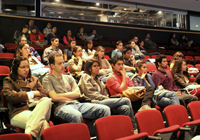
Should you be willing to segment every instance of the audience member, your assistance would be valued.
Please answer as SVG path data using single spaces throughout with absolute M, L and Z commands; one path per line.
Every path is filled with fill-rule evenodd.
M 187 70 L 188 69 L 187 66 L 186 62 L 183 60 L 176 60 L 172 69 L 171 72 L 177 87 L 179 90 L 183 90 L 185 88 L 189 85 L 196 85 L 196 83 L 190 83 L 190 76 Z M 193 89 L 189 94 L 190 94 L 194 95 L 198 97 L 199 100 L 200 98 L 200 88 L 195 88 L 197 89 Z
M 63 37 L 63 41 L 65 45 L 68 45 L 68 42 L 73 39 L 75 40 L 75 38 L 76 37 L 72 36 L 72 34 L 71 30 L 67 30 L 66 33 L 65 37 L 64 35 Z
M 152 103 L 152 98 L 154 94 L 154 90 L 155 86 L 151 78 L 151 75 L 147 73 L 147 65 L 145 61 L 139 61 L 136 63 L 136 67 L 137 75 L 136 73 L 132 79 L 133 82 L 135 86 L 144 86 L 146 89 L 146 93 L 145 91 L 144 98 L 143 97 L 141 107 L 138 111 L 146 110 L 147 109 L 151 109 Z
M 44 68 L 44 66 L 36 57 L 31 55 L 29 45 L 27 44 L 22 44 L 24 43 L 20 44 L 19 44 L 16 51 L 16 56 L 22 56 L 28 59 L 30 67 L 31 73 L 34 76 L 39 77 L 40 81 L 41 83 L 42 81 L 42 79 L 45 75 L 47 73 L 50 71 L 49 68 Z
M 39 81 L 37 77 L 31 76 L 31 72 L 28 59 L 22 56 L 19 56 L 14 59 L 12 63 L 10 75 L 4 79 L 3 86 L 3 91 L 7 101 L 8 101 L 9 115 L 11 125 L 24 129 L 26 134 L 30 134 L 33 138 L 33 140 L 36 140 L 36 137 L 39 138 L 41 137 L 41 132 L 45 129 L 49 127 L 49 125 L 47 121 L 50 119 L 52 102 L 51 103 L 51 99 L 46 96 L 48 96 L 46 91 L 43 87 Z M 30 109 L 32 108 L 33 110 Z
M 193 44 L 193 40 L 189 41 L 188 42 L 188 38 L 184 35 L 182 35 L 181 39 L 179 41 L 179 45 L 182 46 L 189 46 L 189 47 Z
M 30 34 L 33 27 L 35 27 L 37 31 L 37 32 L 41 32 L 35 24 L 34 26 L 34 20 L 30 19 L 32 20 L 29 20 L 28 24 L 29 22 L 28 29 L 29 29 L 28 33 Z
M 61 54 L 62 54 L 62 52 L 59 48 L 58 45 L 59 47 L 59 38 L 55 37 L 54 37 L 52 38 L 51 39 L 51 46 L 45 49 L 44 52 L 44 63 L 48 63 L 46 64 L 50 63 L 48 62 L 48 58 L 51 53 L 57 52 Z
M 98 60 L 94 59 L 91 59 L 86 62 L 84 74 L 82 75 L 78 85 L 82 93 L 83 93 L 92 100 L 96 100 L 97 104 L 102 104 L 107 106 L 111 108 L 109 109 L 112 109 L 114 114 L 118 114 L 125 115 L 129 116 L 131 118 L 134 130 L 138 129 L 137 128 L 135 123 L 134 116 L 130 100 L 129 99 L 125 97 L 119 98 L 109 98 L 109 96 L 108 94 L 105 86 L 104 83 L 103 84 L 98 76 L 100 68 L 100 63 Z
M 15 43 L 17 43 L 19 38 L 19 37 L 24 36 L 27 38 L 27 42 L 28 44 L 32 44 L 32 42 L 30 40 L 30 36 L 28 32 L 28 25 L 25 25 L 22 30 L 23 31 L 16 30 L 14 34 Z
M 156 61 L 157 71 L 154 72 L 152 76 L 152 79 L 154 83 L 156 88 L 161 85 L 165 88 L 164 89 L 171 91 L 175 91 L 179 99 L 181 104 L 184 105 L 192 101 L 196 101 L 199 99 L 193 95 L 189 95 L 184 93 L 179 90 L 178 89 L 176 85 L 174 80 L 170 71 L 165 70 L 167 67 L 167 63 L 168 63 L 165 55 L 161 54 L 162 55 L 157 56 Z M 169 104 L 171 104 L 171 101 L 169 101 Z M 168 101 L 164 102 L 167 103 L 167 102 Z M 171 94 L 170 96 L 172 96 Z
M 135 36 L 134 39 L 130 40 L 128 43 L 128 44 L 132 49 L 132 54 L 134 55 L 135 59 L 136 60 L 140 59 L 145 58 L 144 54 L 141 52 L 137 44 L 136 46 L 136 43 L 138 43 L 138 37 Z
M 170 40 L 172 45 L 177 45 L 178 47 L 179 44 L 178 39 L 177 41 L 176 34 L 174 32 L 171 36 Z
M 116 55 L 122 56 L 123 42 L 120 40 L 121 41 L 117 41 L 116 44 L 116 49 L 112 51 L 111 55 L 111 59 L 112 58 Z
M 32 56 L 35 56 L 41 63 L 41 58 L 37 51 L 32 47 L 28 47 L 30 48 L 30 52 Z M 29 43 L 27 42 L 27 38 L 24 36 L 20 36 L 18 39 L 17 46 L 18 48 L 18 45 L 24 43 L 25 44 Z
M 63 51 L 64 55 L 63 53 L 64 60 L 65 62 L 71 59 L 72 55 L 73 48 L 76 46 L 76 40 L 75 39 L 71 39 L 68 44 L 67 47 L 68 45 L 67 49 L 66 49 Z
M 64 60 L 62 54 L 56 53 L 54 53 L 49 56 L 49 60 L 50 66 L 51 67 L 53 71 L 51 75 L 47 75 L 47 76 L 43 78 L 43 84 L 45 89 L 46 89 L 49 96 L 52 100 L 54 102 L 53 107 L 54 116 L 59 117 L 66 121 L 70 123 L 74 123 L 76 122 L 81 123 L 83 120 L 83 118 L 92 119 L 97 119 L 103 117 L 112 115 L 111 114 L 110 109 L 108 106 L 99 104 L 89 103 L 79 103 L 76 99 L 80 97 L 81 96 L 79 88 L 72 76 L 68 75 L 64 75 L 62 74 L 64 70 Z
M 98 35 L 96 29 L 94 29 L 90 32 L 92 33 L 90 34 L 95 36 L 93 40 L 95 40 L 100 41 L 102 38 L 102 36 Z
M 91 36 L 87 36 L 86 32 L 85 34 L 84 32 L 84 28 L 82 27 L 79 28 L 79 33 L 77 33 L 77 39 L 84 40 L 93 40 L 95 36 L 95 35 L 92 34 Z
M 147 53 L 148 51 L 149 50 L 159 50 L 157 48 L 157 44 L 155 43 L 151 40 L 150 39 L 150 33 L 146 33 L 145 35 L 145 39 L 143 40 L 144 42 L 144 47 L 146 51 Z
M 44 44 L 45 46 L 47 44 L 47 40 L 44 39 L 44 35 L 42 33 L 38 32 L 37 31 L 35 26 L 33 26 L 31 30 L 30 37 L 32 43 L 35 44 L 39 45 L 42 49 Z
M 93 41 L 91 40 L 86 40 L 84 46 L 83 52 L 83 56 L 82 57 L 86 60 L 93 58 L 94 54 L 95 54 L 95 50 L 93 48 Z
M 173 58 L 170 63 L 170 69 L 172 69 L 176 60 L 182 60 L 184 57 L 183 53 L 179 51 L 177 52 L 173 55 Z
M 131 79 L 134 75 L 135 71 L 135 67 L 134 67 L 136 63 L 135 58 L 132 54 L 132 48 L 129 46 L 125 46 L 122 50 L 124 65 L 125 70 L 126 68 L 126 73 L 130 78 Z
M 100 70 L 98 75 L 99 75 L 101 80 L 102 80 L 105 84 L 107 79 L 107 75 L 109 75 L 112 71 L 112 70 L 111 66 L 107 59 L 104 58 L 105 50 L 103 46 L 98 46 L 96 52 L 94 56 L 94 59 L 98 60 L 100 64 Z
M 148 54 L 144 47 L 144 41 L 139 41 L 139 47 L 140 51 L 144 54 Z
M 43 33 L 45 37 L 48 37 L 46 36 L 52 32 L 51 29 L 51 23 L 47 23 L 46 27 L 43 29 Z
M 70 71 L 71 74 L 75 74 L 79 76 L 83 74 L 82 71 L 84 71 L 85 61 L 84 57 L 83 59 L 82 56 L 82 47 L 80 46 L 75 46 L 73 49 L 72 53 L 73 53 L 72 57 L 73 58 L 68 61 L 69 65 Z
M 60 37 L 56 35 L 57 29 L 57 27 L 52 27 L 51 31 L 52 32 L 48 34 L 46 38 L 48 42 L 48 45 L 52 44 L 51 43 L 51 38 L 55 37 L 59 39 L 60 43 L 61 41 Z

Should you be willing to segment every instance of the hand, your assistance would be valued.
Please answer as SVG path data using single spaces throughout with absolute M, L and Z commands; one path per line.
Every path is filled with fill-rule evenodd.
M 131 54 L 130 59 L 134 60 L 135 58 L 133 54 L 132 56 Z
M 18 93 L 14 90 L 11 91 L 14 92 L 15 94 Z
M 37 44 L 39 44 L 39 41 L 34 42 Z
M 34 97 L 41 96 L 40 92 L 38 91 L 32 91 L 32 92 L 34 96 Z
M 122 94 L 119 93 L 115 95 L 121 96 L 119 97 L 122 98 Z
M 126 76 L 126 71 L 124 67 L 123 69 L 118 72 L 120 72 L 122 76 Z
M 181 96 L 181 92 L 179 91 L 175 93 L 178 95 L 176 96 Z

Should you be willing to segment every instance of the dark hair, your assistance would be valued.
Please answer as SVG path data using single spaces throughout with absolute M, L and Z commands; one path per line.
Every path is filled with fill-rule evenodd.
M 183 53 L 179 51 L 177 52 L 173 55 L 173 60 L 178 60 L 180 56 L 181 57 L 184 57 Z
M 79 32 L 81 28 L 85 29 L 83 27 L 79 27 L 78 31 L 79 29 Z
M 68 41 L 67 48 L 69 50 L 71 50 L 71 43 L 72 41 L 76 41 L 76 39 L 70 39 L 72 40 Z
M 15 58 L 12 63 L 10 76 L 11 80 L 12 78 L 15 82 L 18 78 L 18 69 L 22 61 L 27 60 L 29 64 L 29 62 L 28 59 L 22 56 L 19 56 Z M 29 72 L 27 78 L 31 78 L 31 71 L 29 67 Z
M 114 55 L 116 56 L 113 56 L 112 60 L 112 64 L 114 65 L 118 62 L 117 61 L 121 60 L 124 61 L 122 56 L 118 55 Z
M 132 39 L 128 41 L 128 45 L 132 44 L 130 43 L 133 42 L 135 41 Z
M 146 35 L 145 36 L 146 38 L 147 34 L 151 34 L 148 32 L 144 34 Z
M 86 73 L 89 75 L 91 75 L 91 71 L 90 71 L 92 67 L 92 66 L 96 61 L 100 66 L 100 62 L 96 59 L 90 59 L 86 61 L 84 71 Z
M 48 58 L 49 62 L 49 65 L 54 64 L 55 64 L 55 57 L 63 56 L 62 55 L 62 54 L 55 52 L 56 53 L 51 53 Z
M 17 41 L 17 45 L 18 47 L 19 43 L 23 37 L 27 39 L 25 35 L 23 35 L 19 37 Z
M 132 52 L 132 48 L 131 47 L 127 45 L 128 46 L 123 47 L 122 52 L 122 54 L 126 54 L 130 49 Z
M 95 53 L 97 52 L 98 52 L 102 49 L 106 49 L 104 47 L 100 45 L 100 47 L 99 45 L 96 49 L 96 52 L 95 52 L 94 57 L 93 58 L 98 60 L 100 63 L 101 65 L 101 62 L 97 53 Z M 101 58 L 104 59 L 104 58 L 105 57 Z
M 84 49 L 88 54 L 88 49 L 87 45 L 93 42 L 91 41 L 93 40 L 86 40 L 84 45 Z M 93 51 L 93 47 L 92 46 L 91 51 Z
M 120 40 L 116 42 L 116 46 L 117 46 L 121 43 L 124 43 Z
M 163 58 L 166 58 L 166 55 L 162 54 L 161 54 L 157 56 L 156 59 L 155 64 L 156 62 L 156 67 L 158 68 L 159 67 L 158 63 L 161 63 Z
M 51 39 L 51 41 L 54 41 L 55 39 L 59 39 L 58 36 L 53 36 Z
M 135 66 L 137 74 L 138 72 L 137 68 L 141 69 L 142 65 L 145 64 L 146 64 L 146 62 L 141 60 L 137 62 Z
M 24 25 L 23 28 L 27 28 L 28 30 L 29 26 L 28 25 Z
M 32 32 L 33 29 L 37 29 L 36 26 L 33 26 L 31 29 Z
M 180 74 L 181 72 L 182 67 L 182 63 L 185 62 L 186 64 L 186 61 L 184 60 L 176 60 L 172 69 L 171 70 L 171 71 L 173 78 L 176 73 Z M 189 74 L 187 70 L 186 71 L 182 73 L 189 79 L 190 75 L 189 77 Z
M 73 53 L 77 53 L 75 52 L 79 49 L 77 48 L 83 48 L 80 46 L 75 46 L 72 51 L 72 54 L 75 55 Z

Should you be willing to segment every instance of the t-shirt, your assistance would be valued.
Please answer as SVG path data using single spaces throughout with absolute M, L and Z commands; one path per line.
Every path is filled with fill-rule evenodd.
M 116 55 L 122 56 L 122 52 L 117 49 L 116 49 L 114 50 L 113 50 L 111 54 L 111 58 L 115 56 Z
M 49 95 L 50 90 L 51 91 L 55 91 L 58 95 L 60 93 L 64 93 L 71 92 L 73 88 L 77 88 L 79 86 L 76 83 L 76 82 L 72 76 L 68 75 L 62 75 L 62 78 L 57 78 L 52 74 L 50 75 L 48 75 L 43 78 L 43 83 L 42 81 L 43 86 L 46 90 Z M 73 104 L 78 103 L 80 103 L 76 100 L 71 100 L 73 101 L 58 102 L 54 102 L 53 107 L 54 110 L 55 108 L 55 112 L 61 107 L 64 105 L 71 103 Z
M 123 76 L 119 76 L 115 74 L 112 74 L 107 78 L 106 85 L 110 93 L 110 95 L 116 95 L 117 93 L 121 93 L 124 91 L 121 89 L 122 77 Z M 127 88 L 135 85 L 133 83 L 128 76 L 126 76 L 126 89 L 129 89 Z

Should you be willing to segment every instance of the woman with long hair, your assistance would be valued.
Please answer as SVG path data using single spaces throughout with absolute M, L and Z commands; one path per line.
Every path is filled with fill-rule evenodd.
M 177 51 L 173 56 L 173 57 L 170 63 L 170 69 L 172 69 L 176 60 L 182 60 L 184 57 L 183 53 L 179 51 Z
M 188 70 L 186 62 L 183 60 L 176 60 L 172 69 L 171 70 L 172 75 L 176 84 L 177 88 L 181 90 L 188 86 L 189 85 L 197 85 L 197 83 L 191 83 L 190 80 L 190 75 L 189 75 L 187 70 Z M 200 88 L 197 88 L 195 89 L 188 94 L 190 94 L 194 95 L 198 97 L 200 100 Z
M 86 60 L 93 58 L 94 54 L 95 54 L 95 50 L 93 48 L 93 41 L 91 40 L 86 40 L 85 45 L 84 43 L 83 56 L 82 57 Z
M 26 134 L 30 134 L 33 138 L 34 139 L 41 136 L 41 132 L 45 129 L 49 127 L 49 125 L 47 121 L 50 119 L 52 103 L 50 97 L 49 99 L 46 91 L 43 87 L 39 81 L 37 77 L 32 76 L 28 59 L 22 56 L 18 56 L 13 60 L 11 68 L 11 72 L 9 76 L 4 79 L 3 85 L 3 89 L 4 95 L 6 98 L 8 102 L 9 114 L 10 121 L 12 125 L 24 129 Z
M 71 39 L 68 44 L 67 47 L 68 45 L 67 50 L 66 48 L 63 52 L 64 61 L 67 61 L 71 59 L 72 55 L 73 48 L 76 46 L 76 40 L 75 39 Z
M 71 30 L 67 30 L 66 33 L 66 34 L 67 35 L 63 36 L 63 40 L 64 44 L 68 45 L 69 41 L 73 39 L 75 40 L 75 38 L 76 37 L 72 36 L 72 34 Z

